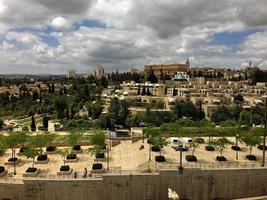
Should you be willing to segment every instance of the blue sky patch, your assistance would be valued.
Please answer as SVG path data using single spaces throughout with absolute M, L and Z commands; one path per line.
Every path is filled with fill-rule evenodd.
M 216 45 L 236 45 L 242 43 L 246 37 L 257 32 L 259 32 L 262 30 L 258 29 L 249 29 L 249 30 L 237 32 L 223 32 L 215 34 L 214 34 L 213 38 L 211 42 L 211 44 Z
M 79 29 L 80 26 L 85 26 L 91 28 L 106 28 L 106 25 L 105 24 L 100 22 L 96 20 L 90 20 L 86 19 L 88 20 L 84 20 L 74 24 L 74 26 L 76 30 Z
M 55 37 L 46 35 L 41 35 L 43 36 L 40 36 L 43 42 L 49 45 L 50 46 L 57 47 L 60 43 L 59 42 Z

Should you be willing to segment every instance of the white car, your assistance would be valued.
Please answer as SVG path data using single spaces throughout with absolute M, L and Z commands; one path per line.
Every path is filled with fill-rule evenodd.
M 172 148 L 182 147 L 186 147 L 186 146 L 191 144 L 192 142 L 192 138 L 186 137 L 170 137 L 170 143 Z

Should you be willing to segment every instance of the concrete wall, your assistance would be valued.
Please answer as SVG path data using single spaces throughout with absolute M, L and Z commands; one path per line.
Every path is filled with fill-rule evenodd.
M 119 175 L 106 175 L 102 178 L 98 179 L 64 179 L 60 180 L 52 179 L 26 179 L 21 183 L 5 183 L 1 180 L 0 187 L 0 200 L 87 200 L 167 200 L 167 192 L 168 188 L 175 190 L 181 198 L 193 200 L 211 200 L 217 198 L 223 198 L 228 199 L 263 195 L 267 195 L 267 169 L 214 169 L 210 170 L 192 169 L 185 169 L 181 176 L 177 170 L 170 170 L 162 171 L 158 174 Z

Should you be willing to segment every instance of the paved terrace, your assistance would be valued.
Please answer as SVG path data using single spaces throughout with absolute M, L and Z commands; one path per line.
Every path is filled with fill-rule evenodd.
M 162 153 L 166 158 L 167 162 L 158 164 L 154 161 L 154 157 L 159 154 L 156 152 L 151 152 L 151 162 L 149 162 L 149 146 L 145 139 L 144 148 L 145 149 L 139 150 L 139 146 L 143 144 L 141 140 L 134 142 L 127 140 L 111 148 L 110 155 L 110 171 L 107 173 L 138 173 L 146 171 L 149 167 L 155 172 L 160 169 L 173 169 L 178 167 L 180 153 L 171 148 L 170 144 L 163 149 Z M 249 161 L 244 157 L 249 153 L 248 148 L 244 144 L 240 144 L 242 151 L 238 153 L 238 162 L 236 159 L 236 152 L 232 150 L 230 144 L 224 152 L 224 156 L 229 160 L 225 162 L 219 162 L 215 160 L 216 156 L 219 155 L 219 151 L 209 152 L 205 150 L 206 144 L 203 144 L 194 152 L 198 159 L 198 163 L 190 163 L 185 160 L 185 155 L 191 154 L 191 149 L 187 152 L 183 152 L 183 166 L 191 168 L 257 168 L 261 166 L 262 158 L 262 151 L 257 148 L 258 147 L 253 148 L 252 153 L 257 156 L 257 161 Z M 24 156 L 18 156 L 21 161 L 16 167 L 17 175 L 13 178 L 13 166 L 4 164 L 11 155 L 11 151 L 9 149 L 3 157 L 0 157 L 0 165 L 5 166 L 8 171 L 8 174 L 0 179 L 6 179 L 10 178 L 23 179 L 22 175 L 26 170 L 26 169 L 32 165 L 32 160 L 28 159 Z M 56 174 L 63 162 L 61 158 L 58 154 L 48 155 L 50 161 L 46 164 L 35 164 L 35 167 L 42 169 L 38 177 L 49 177 L 53 178 L 57 177 Z M 92 165 L 94 162 L 94 155 L 91 155 L 88 151 L 88 146 L 82 146 L 83 152 L 77 154 L 79 159 L 78 162 L 70 163 L 66 163 L 75 171 L 77 171 L 79 176 L 82 175 L 84 168 L 91 170 Z M 105 168 L 107 168 L 107 161 L 102 161 Z M 234 142 L 236 138 L 227 138 Z M 20 150 L 16 149 L 16 153 Z

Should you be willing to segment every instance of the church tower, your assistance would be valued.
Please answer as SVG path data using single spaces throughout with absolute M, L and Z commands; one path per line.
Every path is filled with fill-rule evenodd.
M 187 63 L 185 63 L 187 68 L 187 72 L 189 72 L 190 68 L 190 62 L 188 58 L 186 62 Z

